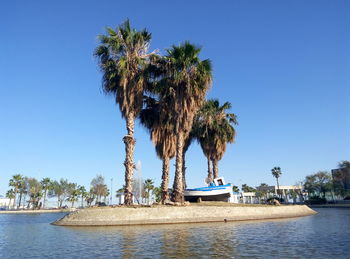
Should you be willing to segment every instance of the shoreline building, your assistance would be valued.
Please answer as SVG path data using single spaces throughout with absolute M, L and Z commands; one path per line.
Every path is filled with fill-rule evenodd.
M 258 191 L 254 194 L 260 194 L 258 195 L 260 200 L 266 200 L 273 197 L 280 197 L 284 199 L 286 204 L 287 203 L 303 203 L 306 199 L 307 193 L 303 190 L 303 186 L 301 185 L 296 185 L 284 186 L 282 185 L 278 187 L 274 185 L 275 186 L 260 186 L 256 188 L 257 190 Z

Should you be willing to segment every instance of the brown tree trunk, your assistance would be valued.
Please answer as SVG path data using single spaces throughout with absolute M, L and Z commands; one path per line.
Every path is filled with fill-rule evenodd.
M 125 144 L 125 148 L 126 156 L 124 164 L 125 168 L 125 197 L 124 204 L 127 205 L 132 205 L 133 201 L 132 186 L 133 176 L 134 164 L 133 159 L 134 151 L 134 147 L 136 142 L 133 136 L 134 134 L 134 116 L 132 113 L 128 115 L 126 123 L 127 129 L 127 134 L 128 135 L 124 136 L 123 140 Z
M 213 175 L 214 179 L 218 178 L 219 177 L 218 172 L 218 161 L 217 159 L 213 159 L 212 161 L 213 167 Z
M 22 197 L 23 193 L 21 191 L 20 193 L 18 205 L 18 208 L 22 207 L 21 206 Z
M 13 208 L 15 209 L 17 204 L 16 203 L 16 198 L 17 194 L 16 196 L 17 191 L 15 188 L 15 192 L 14 195 L 15 193 L 13 203 Z M 18 208 L 17 207 L 17 209 L 18 209 Z
M 207 160 L 208 172 L 208 176 L 207 176 L 210 182 L 214 181 L 213 180 L 213 174 L 211 169 L 211 165 L 209 156 L 208 155 Z
M 186 152 L 183 152 L 182 157 L 182 170 L 183 178 L 182 176 L 183 180 L 183 190 L 187 188 L 186 181 L 186 173 L 185 158 Z
M 169 199 L 168 194 L 169 176 L 169 161 L 171 160 L 167 156 L 163 158 L 162 176 L 162 185 L 161 183 L 162 195 L 161 202 L 164 204 L 165 201 Z
M 183 134 L 185 134 L 181 131 L 179 131 L 177 135 L 176 144 L 176 166 L 175 177 L 173 187 L 172 201 L 177 202 L 183 202 L 183 171 L 182 173 L 183 165 L 183 147 L 184 141 Z

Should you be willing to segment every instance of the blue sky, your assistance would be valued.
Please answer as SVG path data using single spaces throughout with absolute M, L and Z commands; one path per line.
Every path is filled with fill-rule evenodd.
M 207 97 L 232 102 L 232 111 L 238 115 L 237 139 L 235 144 L 228 146 L 227 152 L 219 165 L 219 173 L 236 186 L 245 183 L 255 186 L 263 182 L 275 184 L 269 169 L 277 165 L 282 168 L 281 184 L 293 184 L 314 172 L 333 169 L 340 160 L 350 160 L 350 75 L 350 1 L 311 1 L 180 1 L 173 2 L 161 1 L 58 1 L 1 1 L 0 7 L 0 194 L 4 194 L 8 188 L 8 179 L 16 173 L 39 178 L 48 177 L 55 179 L 66 178 L 71 181 L 88 187 L 91 180 L 96 174 L 103 174 L 107 180 L 114 178 L 114 189 L 122 186 L 124 179 L 124 146 L 121 138 L 125 135 L 125 124 L 113 99 L 104 95 L 101 90 L 101 74 L 92 53 L 98 43 L 97 35 L 104 33 L 106 26 L 116 27 L 128 17 L 137 29 L 146 28 L 153 33 L 151 50 L 158 49 L 162 51 L 172 45 L 188 40 L 203 47 L 201 57 L 212 59 L 214 81 Z M 153 178 L 160 185 L 161 162 L 157 157 L 146 131 L 136 122 L 136 144 L 135 161 L 141 160 L 143 178 Z M 206 161 L 198 145 L 193 144 L 186 155 L 188 186 L 202 185 L 206 174 Z M 170 173 L 173 180 L 174 166 Z

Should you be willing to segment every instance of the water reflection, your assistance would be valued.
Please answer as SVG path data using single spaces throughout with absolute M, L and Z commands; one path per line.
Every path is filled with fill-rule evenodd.
M 0 215 L 0 258 L 120 258 L 209 258 L 274 257 L 297 258 L 313 257 L 324 258 L 331 256 L 335 258 L 347 258 L 350 253 L 350 210 L 321 209 L 319 214 L 308 217 L 289 219 L 242 222 L 160 225 L 120 227 L 63 227 L 53 226 L 48 224 L 56 219 L 59 215 L 47 215 L 19 217 L 24 215 Z

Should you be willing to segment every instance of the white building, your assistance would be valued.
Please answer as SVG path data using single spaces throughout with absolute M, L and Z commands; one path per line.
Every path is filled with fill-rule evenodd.
M 280 197 L 280 196 L 284 199 L 286 203 L 297 203 L 304 202 L 305 196 L 307 195 L 303 190 L 303 186 L 301 185 L 296 185 L 286 186 L 280 185 L 282 186 L 269 186 L 257 187 L 257 191 L 262 191 L 260 192 L 265 193 L 264 197 L 258 197 L 261 199 L 267 199 L 273 197 Z
M 1 194 L 0 196 L 0 209 L 5 209 L 9 208 L 10 204 L 10 199 L 2 196 Z

